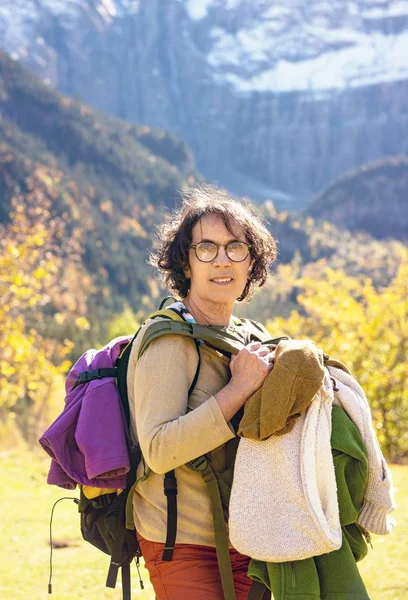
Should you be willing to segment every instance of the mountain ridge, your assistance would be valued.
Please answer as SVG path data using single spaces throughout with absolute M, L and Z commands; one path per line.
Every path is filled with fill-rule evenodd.
M 382 159 L 366 164 L 343 175 L 335 180 L 312 201 L 304 214 L 334 223 L 338 227 L 342 227 L 352 231 L 362 230 L 367 232 L 378 239 L 391 238 L 408 241 L 408 156 L 395 156 Z
M 408 123 L 405 100 L 408 96 L 408 0 L 343 1 L 291 0 L 283 7 L 279 1 L 243 0 L 174 0 L 164 3 L 157 0 L 70 0 L 25 0 L 12 4 L 7 0 L 0 8 L 0 29 L 4 47 L 66 95 L 81 97 L 85 103 L 120 118 L 171 131 L 190 145 L 200 172 L 239 195 L 245 193 L 260 201 L 270 199 L 283 208 L 298 209 L 343 172 L 388 155 L 408 154 Z

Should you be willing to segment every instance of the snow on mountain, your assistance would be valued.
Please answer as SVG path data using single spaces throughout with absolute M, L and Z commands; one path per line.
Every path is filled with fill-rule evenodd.
M 38 33 L 48 17 L 57 18 L 62 29 L 71 29 L 75 26 L 82 14 L 86 13 L 92 17 L 96 27 L 101 30 L 110 25 L 116 18 L 134 15 L 138 13 L 142 0 L 9 0 L 1 0 L 0 5 L 0 46 L 8 52 L 15 58 L 24 58 L 28 52 L 34 41 L 42 45 L 43 41 L 40 35 L 38 39 Z
M 384 35 L 378 34 L 374 36 L 362 36 L 352 45 L 335 50 L 327 50 L 314 58 L 297 61 L 292 61 L 281 59 L 277 61 L 272 69 L 267 69 L 246 78 L 227 71 L 224 76 L 225 80 L 230 81 L 239 91 L 272 91 L 276 92 L 303 91 L 309 92 L 324 91 L 371 84 L 408 78 L 408 30 L 394 38 Z M 223 54 L 219 53 L 211 55 L 210 60 L 214 67 L 222 62 Z M 258 48 L 252 55 L 261 55 L 262 50 Z M 239 55 L 232 60 L 239 62 Z
M 47 14 L 64 19 L 64 27 L 67 28 L 74 24 L 81 10 L 82 0 L 14 0 L 9 2 L 5 0 L 0 3 L 0 46 L 8 52 L 15 58 L 24 58 L 28 53 L 33 41 L 41 45 L 43 42 L 42 37 L 38 35 L 38 31 L 41 20 Z
M 214 0 L 186 0 L 186 7 L 191 19 L 196 20 L 200 20 L 204 18 L 207 14 L 208 8 L 213 4 Z
M 270 91 L 277 92 L 300 91 L 315 93 L 408 78 L 408 0 L 284 0 L 219 0 L 166 0 L 183 6 L 190 21 L 190 29 L 200 26 L 206 40 L 204 53 L 215 81 L 229 83 L 237 92 Z M 87 13 L 100 31 L 107 28 L 117 19 L 137 15 L 142 4 L 151 0 L 3 0 L 0 5 L 0 45 L 16 57 L 24 57 L 35 39 L 41 46 L 41 37 L 37 40 L 42 20 L 48 16 L 59 18 L 61 28 L 73 28 L 81 13 Z
M 408 78 L 408 0 L 398 0 L 355 2 L 333 0 L 329 3 L 316 0 L 308 5 L 302 0 L 287 0 L 283 6 L 281 2 L 253 2 L 249 18 L 241 19 L 239 29 L 231 28 L 227 19 L 213 27 L 210 33 L 213 43 L 207 59 L 214 69 L 219 81 L 228 81 L 239 91 L 247 92 L 258 91 L 286 92 L 291 91 L 320 92 Z M 237 12 L 249 7 L 247 0 L 234 1 Z M 227 5 L 227 0 L 211 4 L 219 11 L 222 4 Z M 204 16 L 210 16 L 209 2 Z M 211 21 L 217 20 L 215 14 L 211 14 Z
M 366 18 L 378 19 L 390 17 L 396 17 L 408 14 L 408 2 L 405 0 L 398 0 L 390 4 L 388 1 L 384 2 L 372 2 L 373 6 L 368 6 L 368 8 L 363 11 L 363 17 Z

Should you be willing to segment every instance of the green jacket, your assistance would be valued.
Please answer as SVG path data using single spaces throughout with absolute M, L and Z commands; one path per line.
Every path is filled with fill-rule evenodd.
M 333 405 L 331 442 L 336 477 L 340 516 L 343 534 L 343 543 L 339 550 L 304 560 L 279 563 L 268 563 L 252 559 L 247 573 L 250 578 L 263 583 L 271 590 L 275 600 L 370 600 L 358 570 L 356 563 L 367 555 L 367 546 L 362 532 L 355 522 L 361 508 L 368 477 L 368 465 L 366 451 L 358 430 L 342 408 Z

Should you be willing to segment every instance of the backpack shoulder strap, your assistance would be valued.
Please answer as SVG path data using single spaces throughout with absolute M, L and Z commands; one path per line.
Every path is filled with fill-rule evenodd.
M 236 355 L 241 350 L 244 345 L 240 339 L 232 333 L 207 326 L 187 322 L 183 320 L 164 319 L 159 321 L 151 323 L 146 329 L 139 347 L 138 359 L 142 355 L 153 340 L 164 335 L 181 335 L 208 342 L 217 348 Z
M 172 560 L 175 544 L 177 532 L 177 482 L 175 471 L 173 470 L 165 473 L 163 483 L 163 490 L 167 500 L 167 528 L 165 545 L 162 556 L 162 560 L 168 561 Z M 181 325 L 187 324 L 185 320 L 177 310 L 172 308 L 157 311 L 149 315 L 148 319 L 158 319 L 148 327 L 144 335 L 141 345 L 145 344 L 142 351 L 139 350 L 138 359 L 142 355 L 144 351 L 153 339 L 174 331 L 174 325 L 179 332 Z M 193 336 L 198 356 L 198 361 L 196 371 L 188 392 L 188 397 L 192 393 L 198 378 L 200 367 L 200 359 L 199 344 L 196 337 Z M 128 503 L 127 518 L 131 523 L 133 520 L 133 511 L 131 512 L 131 503 Z M 154 325 L 154 334 L 148 338 L 148 343 L 145 343 L 146 332 L 151 330 Z M 127 361 L 124 368 L 127 369 L 131 349 L 126 348 Z M 122 376 L 122 382 L 124 379 L 124 393 L 127 399 L 127 385 L 126 378 Z M 131 496 L 135 488 L 133 487 Z
M 202 340 L 221 350 L 235 354 L 242 348 L 245 342 L 242 334 L 234 334 L 222 329 L 204 326 L 188 322 L 176 311 L 171 315 L 172 309 L 171 308 L 153 313 L 152 318 L 162 316 L 168 318 L 158 320 L 147 327 L 140 344 L 138 358 L 143 354 L 151 342 L 158 337 L 165 335 L 183 335 L 194 339 L 200 357 L 198 340 Z M 217 557 L 225 600 L 236 600 L 233 577 L 229 553 L 229 544 L 220 492 L 216 476 L 209 462 L 204 455 L 187 464 L 193 469 L 200 472 L 207 486 L 212 508 Z M 174 471 L 165 474 L 164 486 L 167 499 L 167 535 L 162 560 L 171 560 L 174 549 L 177 527 L 177 507 L 176 503 L 177 489 L 177 484 Z M 189 395 L 195 385 L 199 369 L 199 365 L 193 383 L 189 391 Z
M 235 600 L 236 597 L 231 562 L 229 552 L 229 543 L 222 502 L 219 488 L 217 478 L 211 465 L 206 456 L 201 456 L 189 462 L 187 466 L 200 473 L 203 479 L 206 484 L 211 504 L 213 520 L 217 559 L 220 573 L 222 586 L 225 600 Z
M 173 308 L 166 308 L 168 309 L 164 309 L 157 311 L 156 311 L 148 316 L 146 320 L 149 319 L 154 319 L 158 317 L 163 317 L 169 319 L 173 321 L 185 322 L 185 320 L 177 310 Z
M 129 343 L 128 343 L 115 363 L 115 371 L 114 375 L 116 376 L 118 389 L 122 404 L 128 427 L 130 424 L 130 415 L 128 394 L 127 387 L 127 373 L 130 356 L 133 344 L 141 329 L 140 326 L 132 339 Z M 145 320 L 160 317 L 180 322 L 184 320 L 180 314 L 174 309 L 163 309 L 153 313 Z M 158 335 L 160 335 L 160 327 L 159 331 Z
M 271 336 L 267 329 L 260 323 L 254 320 L 245 318 L 240 318 L 234 317 L 234 323 L 237 327 L 241 326 L 244 331 L 246 339 L 246 344 L 254 341 L 258 341 L 267 346 L 273 346 L 278 344 L 282 340 L 291 339 L 287 336 L 282 336 L 275 338 L 271 338 Z

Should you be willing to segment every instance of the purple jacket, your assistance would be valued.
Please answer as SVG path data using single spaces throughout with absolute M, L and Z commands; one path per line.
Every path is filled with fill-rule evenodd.
M 66 394 L 64 410 L 43 435 L 39 441 L 44 450 L 51 456 L 52 460 L 47 480 L 49 484 L 57 485 L 66 489 L 75 489 L 77 483 L 91 487 L 122 489 L 126 487 L 126 475 L 129 470 L 129 463 L 127 439 L 127 426 L 114 377 L 98 379 L 80 385 L 72 390 L 79 373 L 88 370 L 113 367 L 118 357 L 131 338 L 119 336 L 99 351 L 92 349 L 84 353 L 71 369 L 66 380 Z

